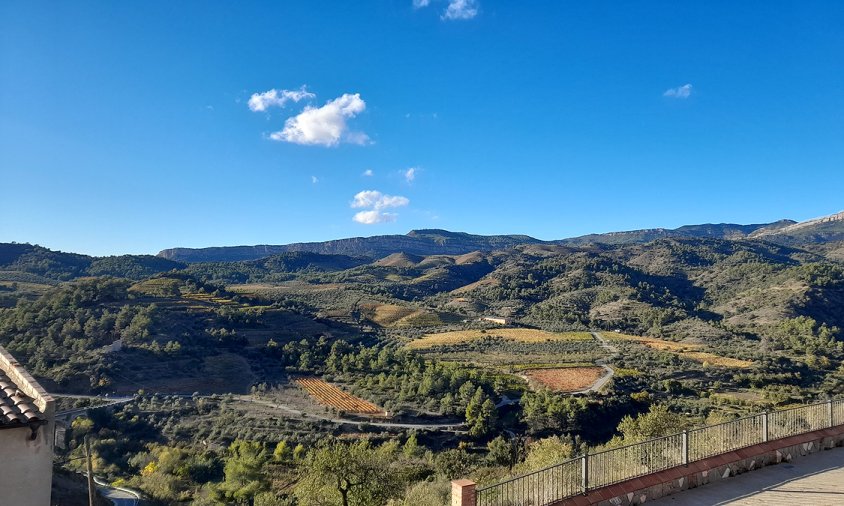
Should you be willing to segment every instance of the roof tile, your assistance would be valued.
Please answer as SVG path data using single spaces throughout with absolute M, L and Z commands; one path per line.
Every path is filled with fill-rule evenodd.
M 0 369 L 0 427 L 7 425 L 15 425 L 37 421 L 42 418 L 42 414 L 35 404 L 33 399 L 21 392 L 11 379 Z

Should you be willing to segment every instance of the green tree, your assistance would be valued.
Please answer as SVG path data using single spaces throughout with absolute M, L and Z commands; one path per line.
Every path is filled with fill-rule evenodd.
M 575 447 L 574 443 L 570 437 L 561 438 L 559 435 L 546 438 L 540 439 L 529 444 L 526 457 L 520 468 L 526 472 L 550 466 L 561 462 L 574 456 L 575 451 Z
M 291 451 L 286 441 L 280 441 L 276 446 L 273 452 L 273 459 L 277 462 L 283 462 L 288 460 L 291 455 Z
M 474 437 L 481 437 L 489 434 L 492 430 L 497 420 L 497 413 L 495 405 L 491 399 L 487 398 L 483 402 L 477 412 L 469 426 L 469 434 Z
M 634 418 L 629 415 L 625 416 L 616 428 L 621 435 L 621 440 L 614 438 L 613 442 L 626 444 L 678 433 L 688 427 L 688 420 L 681 415 L 670 411 L 666 405 L 652 405 L 647 413 L 641 414 Z
M 513 468 L 522 457 L 524 445 L 522 439 L 518 437 L 514 437 L 508 440 L 502 436 L 498 436 L 492 440 L 487 444 L 488 453 L 487 457 L 495 465 L 507 467 L 511 472 Z
M 394 445 L 384 449 L 374 449 L 368 441 L 345 443 L 335 439 L 321 444 L 309 452 L 302 468 L 303 476 L 296 488 L 296 496 L 304 505 L 321 504 L 332 495 L 337 498 L 343 506 L 357 505 L 364 506 L 374 506 L 383 504 L 397 492 L 397 487 L 391 486 L 394 475 L 389 469 Z
M 231 444 L 228 450 L 228 455 L 224 467 L 224 482 L 220 485 L 220 490 L 225 498 L 239 502 L 250 502 L 258 492 L 265 491 L 268 487 L 263 469 L 268 460 L 267 454 L 263 444 L 257 442 L 245 441 L 237 439 Z
M 417 455 L 420 451 L 416 433 L 414 431 L 408 438 L 405 443 L 402 449 L 403 454 L 407 457 L 413 457 Z
M 434 460 L 435 469 L 438 474 L 449 480 L 465 477 L 475 465 L 470 455 L 463 449 L 451 449 L 437 454 Z

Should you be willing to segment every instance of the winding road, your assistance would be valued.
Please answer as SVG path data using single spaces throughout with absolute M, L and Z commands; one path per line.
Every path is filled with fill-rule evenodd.
M 53 397 L 60 397 L 78 399 L 86 399 L 107 401 L 102 404 L 91 406 L 70 409 L 56 412 L 55 415 L 57 419 L 72 419 L 80 415 L 85 413 L 90 409 L 95 409 L 118 405 L 127 403 L 133 400 L 134 396 L 120 397 L 113 397 L 93 396 L 77 394 L 68 394 L 48 393 Z
M 339 418 L 308 413 L 290 406 L 261 399 L 248 395 L 233 395 L 232 398 L 241 402 L 249 402 L 259 404 L 301 417 L 341 424 L 348 424 L 359 425 L 364 424 L 377 427 L 428 430 L 439 430 L 457 432 L 465 432 L 465 423 L 407 423 L 358 420 Z M 56 413 L 56 417 L 65 419 L 83 414 L 90 409 L 97 409 L 126 403 L 134 399 L 134 397 L 118 397 L 108 398 L 100 396 L 92 396 L 76 394 L 60 394 L 52 393 L 51 396 L 84 399 L 107 400 L 112 401 L 99 405 L 67 410 Z M 212 395 L 199 395 L 183 393 L 156 393 L 153 395 L 170 396 L 185 398 L 210 398 Z M 505 398 L 504 403 L 509 404 L 517 403 L 519 399 L 511 400 Z
M 94 476 L 94 481 L 100 494 L 105 498 L 109 500 L 116 506 L 137 506 L 140 502 L 141 498 L 140 494 L 132 490 L 122 487 L 115 487 L 109 484 L 98 477 Z
M 607 372 L 588 388 L 577 392 L 571 392 L 574 394 L 585 394 L 599 391 L 608 383 L 615 373 L 613 369 L 607 365 L 607 362 L 616 357 L 619 353 L 618 348 L 611 344 L 598 332 L 591 332 L 592 335 L 609 354 L 606 358 L 596 360 L 595 364 L 603 368 Z

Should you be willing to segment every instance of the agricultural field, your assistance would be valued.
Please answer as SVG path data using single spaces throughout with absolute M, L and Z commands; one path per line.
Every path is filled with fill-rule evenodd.
M 587 332 L 549 332 L 535 329 L 513 328 L 505 328 L 503 329 L 481 330 L 466 330 L 429 334 L 407 344 L 408 349 L 424 349 L 439 346 L 460 344 L 492 338 L 497 338 L 514 341 L 520 343 L 532 344 L 556 341 L 593 341 L 592 335 Z
M 385 411 L 367 401 L 354 396 L 331 384 L 317 378 L 299 378 L 294 381 L 304 389 L 321 404 L 328 406 L 347 413 L 374 416 L 386 416 Z
M 607 358 L 607 351 L 587 332 L 551 332 L 534 329 L 516 328 L 498 328 L 483 330 L 464 330 L 429 334 L 410 342 L 405 346 L 419 353 L 437 360 L 483 367 L 531 382 L 525 371 L 546 370 L 556 370 L 560 368 L 583 368 L 586 372 L 592 369 L 596 360 Z M 565 387 L 561 387 L 559 391 L 577 391 Z M 592 384 L 593 378 L 584 388 Z
M 556 392 L 567 393 L 582 391 L 588 388 L 607 373 L 604 368 L 597 366 L 590 366 L 586 367 L 573 367 L 538 369 L 523 370 L 522 374 L 533 388 L 539 388 L 544 387 Z
M 694 343 L 680 343 L 647 337 L 635 336 L 613 332 L 607 332 L 602 335 L 612 340 L 630 341 L 636 342 L 654 350 L 663 351 L 675 354 L 683 358 L 719 367 L 734 368 L 748 368 L 752 366 L 754 362 L 719 355 L 701 350 L 705 347 L 703 345 Z
M 374 323 L 382 327 L 391 328 L 438 326 L 459 321 L 461 317 L 454 315 L 435 312 L 414 307 L 391 304 L 381 304 L 369 303 L 360 305 L 360 311 L 362 315 Z

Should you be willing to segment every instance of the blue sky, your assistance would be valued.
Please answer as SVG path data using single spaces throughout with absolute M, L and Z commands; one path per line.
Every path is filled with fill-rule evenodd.
M 165 247 L 288 243 L 439 228 L 485 234 L 521 233 L 548 240 L 596 232 L 708 222 L 762 223 L 782 218 L 805 219 L 844 210 L 844 2 L 595 1 L 523 2 L 490 0 L 243 2 L 146 1 L 140 2 L 1 2 L 0 16 L 0 241 L 34 242 L 56 249 L 94 254 L 154 253 Z

